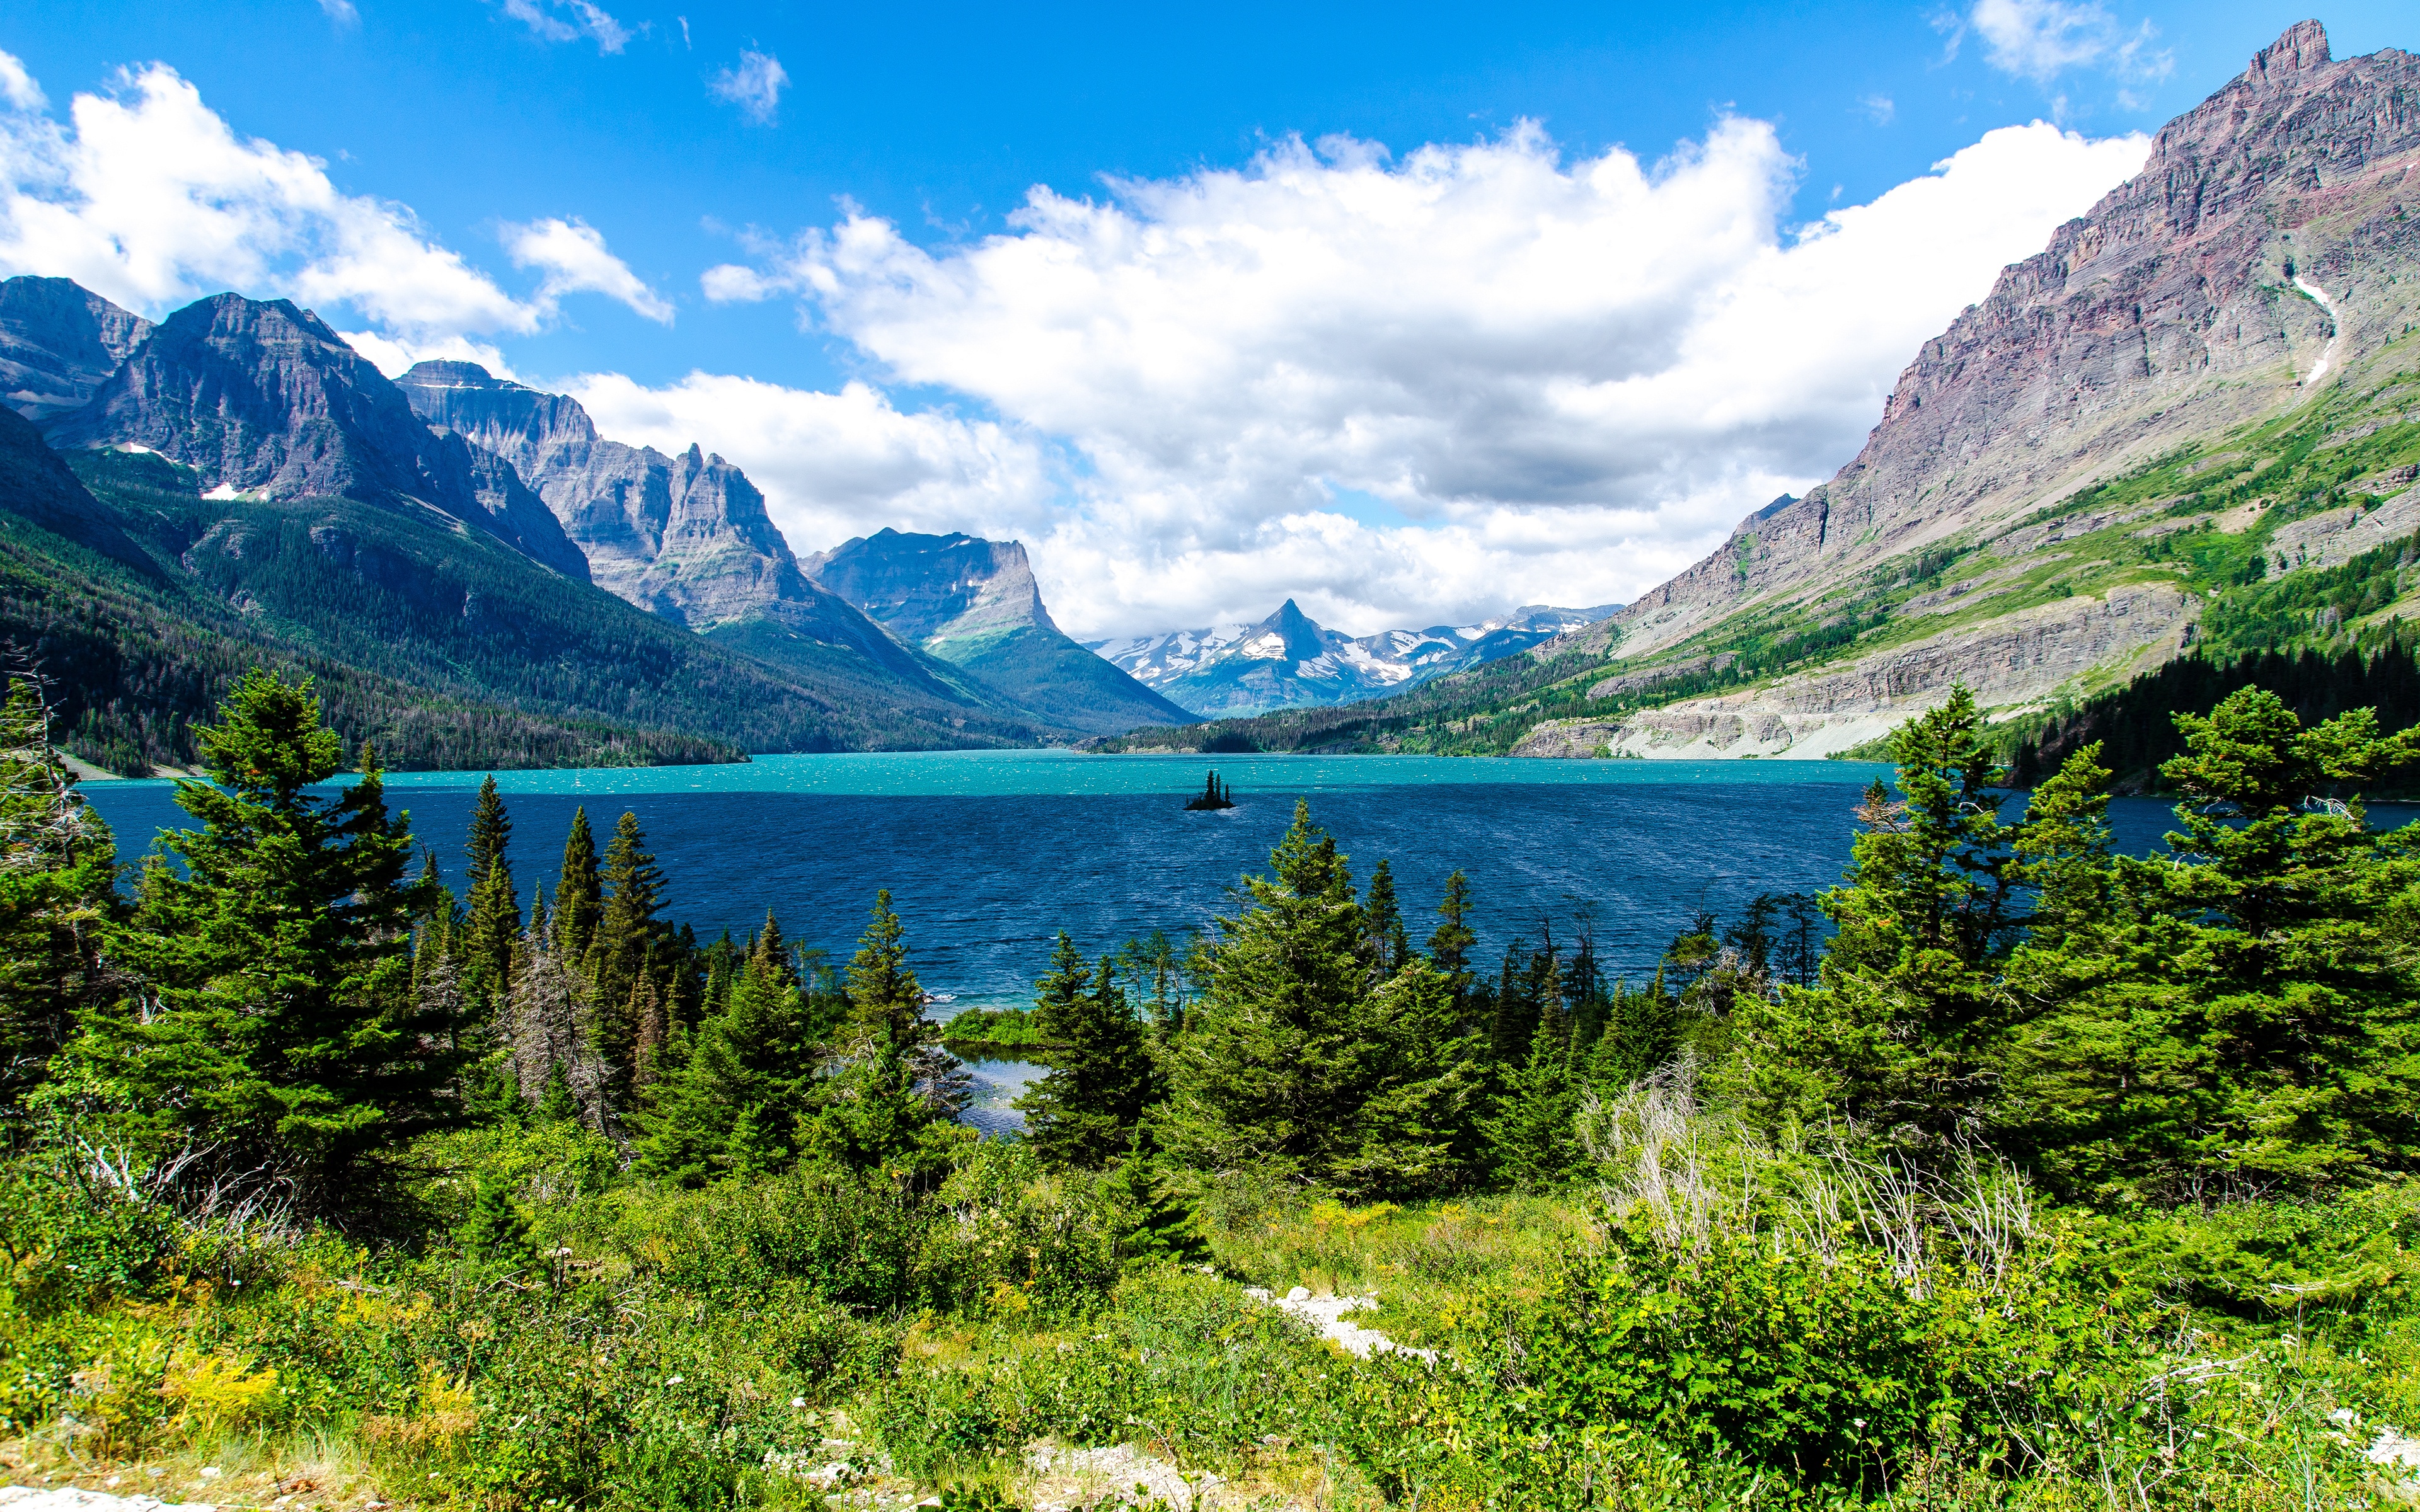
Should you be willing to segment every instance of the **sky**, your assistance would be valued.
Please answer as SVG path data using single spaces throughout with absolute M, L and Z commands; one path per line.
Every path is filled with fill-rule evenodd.
M 585 403 L 606 436 L 673 450 L 696 442 L 745 468 L 800 554 L 886 527 L 1024 540 L 1061 626 L 1085 639 L 1259 619 L 1285 598 L 1347 633 L 1480 620 L 1521 604 L 1624 601 L 1703 556 L 1750 510 L 1822 481 L 1854 455 L 1916 347 L 2142 162 L 2151 131 L 2218 87 L 2304 11 L 2240 1 L 2007 0 L 1811 7 L 1574 5 L 714 6 L 685 0 L 216 0 L 207 7 L 16 0 L 0 14 L 0 272 L 69 276 L 150 317 L 223 288 L 313 307 L 391 374 L 421 356 L 460 356 Z M 2337 56 L 2420 41 L 2406 7 L 2362 2 L 2324 15 Z

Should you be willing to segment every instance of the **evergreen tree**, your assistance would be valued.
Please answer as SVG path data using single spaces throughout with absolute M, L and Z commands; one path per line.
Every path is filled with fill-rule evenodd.
M 465 947 L 465 982 L 473 994 L 498 999 L 508 992 L 511 961 L 521 929 L 521 917 L 508 854 L 512 825 L 491 774 L 481 784 L 467 841 L 468 921 Z
M 1683 1009 L 1667 988 L 1660 969 L 1647 988 L 1635 992 L 1619 982 L 1607 998 L 1605 1026 L 1589 1050 L 1585 1080 L 1602 1095 L 1611 1096 L 1663 1068 L 1678 1056 L 1682 1048 Z
M 1190 1206 L 1168 1187 L 1162 1164 L 1146 1133 L 1139 1128 L 1134 1131 L 1126 1150 L 1100 1184 L 1102 1203 L 1116 1257 L 1124 1268 L 1138 1269 L 1163 1263 L 1191 1263 L 1206 1256 L 1207 1248 Z
M 115 889 L 119 873 L 111 832 L 74 790 L 75 778 L 51 741 L 48 709 L 34 677 L 13 679 L 0 711 L 0 1110 L 13 1110 L 46 1075 L 51 1059 L 70 1039 L 78 1011 L 101 1001 L 113 986 L 103 954 L 104 933 L 124 911 Z
M 1359 1102 L 1352 1110 L 1347 1144 L 1327 1164 L 1323 1178 L 1349 1197 L 1418 1197 L 1454 1190 L 1468 1184 L 1485 1166 L 1484 1134 L 1477 1119 L 1487 1093 L 1486 1040 L 1465 1026 L 1449 979 L 1429 961 L 1416 956 L 1398 973 L 1376 985 L 1360 1007 L 1356 1026 L 1361 1072 Z
M 1388 862 L 1382 857 L 1375 865 L 1364 895 L 1365 946 L 1373 977 L 1382 980 L 1394 974 L 1409 959 L 1411 952 Z
M 626 1083 L 632 1070 L 638 1026 L 629 1012 L 639 980 L 649 972 L 661 927 L 659 921 L 663 877 L 646 845 L 634 812 L 623 813 L 607 851 L 601 880 L 608 891 L 594 945 L 593 998 L 598 1009 L 598 1049 Z
M 969 1102 L 970 1078 L 939 1043 L 939 1027 L 923 1017 L 923 992 L 907 963 L 906 934 L 886 889 L 879 891 L 869 922 L 846 972 L 847 1020 L 844 1026 L 841 1069 L 818 1089 L 816 1113 L 805 1137 L 810 1151 L 822 1160 L 859 1171 L 885 1170 L 903 1182 L 923 1185 L 938 1179 L 954 1149 L 973 1133 L 954 1121 Z
M 1573 1065 L 1568 1018 L 1552 1009 L 1540 1014 L 1526 1060 L 1507 1074 L 1497 1115 L 1484 1123 L 1496 1166 L 1521 1190 L 1533 1191 L 1558 1185 L 1581 1174 L 1586 1162 L 1575 1128 L 1584 1088 Z
M 589 821 L 583 806 L 575 810 L 566 842 L 553 909 L 558 953 L 573 963 L 584 961 L 603 918 L 603 883 Z
M 1088 968 L 1067 934 L 1060 933 L 1050 966 L 1037 985 L 1033 1022 L 1038 1032 L 1056 1045 L 1050 1069 L 1015 1105 L 1027 1116 L 1027 1137 L 1044 1160 L 1054 1165 L 1099 1168 L 1130 1150 L 1142 1112 L 1153 1100 L 1153 1070 L 1142 1027 L 1115 980 L 1114 963 L 1104 958 L 1096 971 Z
M 434 901 L 406 878 L 412 847 L 406 815 L 389 815 L 374 754 L 365 749 L 360 780 L 334 797 L 309 791 L 337 772 L 341 749 L 306 679 L 295 687 L 255 670 L 224 704 L 222 723 L 195 731 L 211 782 L 181 781 L 177 801 L 200 825 L 166 836 L 146 870 L 135 915 L 116 950 L 147 982 L 132 1012 L 97 1015 L 85 1047 L 91 1069 L 139 1115 L 209 1145 L 225 1173 L 270 1171 L 286 1180 L 303 1211 L 327 1212 L 374 1200 L 384 1157 L 422 1133 L 458 1120 L 456 1026 L 427 1014 L 411 993 L 411 927 Z
M 2257 687 L 2231 693 L 2207 717 L 2179 716 L 2188 750 L 2161 770 L 2185 795 L 2169 856 L 2105 860 L 2105 772 L 2095 764 L 2036 794 L 2047 838 L 2024 848 L 2025 874 L 2040 892 L 2036 929 L 2010 964 L 2010 979 L 2051 1006 L 2018 1027 L 2003 1120 L 2009 1141 L 2027 1148 L 2056 1184 L 2113 1198 L 2161 1197 L 2222 1179 L 2304 1189 L 2411 1167 L 2420 1157 L 2420 964 L 2411 948 L 2412 900 L 2420 890 L 2420 826 L 2385 836 L 2369 830 L 2360 800 L 2333 797 L 2420 758 L 2420 730 L 2382 739 L 2366 708 L 2306 729 L 2278 697 Z
M 1197 1169 L 1215 1172 L 1258 1167 L 1279 1177 L 1319 1177 L 1354 1152 L 1355 1117 L 1365 1096 L 1368 1049 L 1358 1030 L 1370 977 L 1362 956 L 1362 922 L 1345 865 L 1332 839 L 1311 823 L 1307 805 L 1298 803 L 1291 827 L 1270 856 L 1274 876 L 1248 876 L 1242 885 L 1249 903 L 1238 916 L 1220 919 L 1209 991 L 1170 1057 L 1170 1092 L 1159 1134 L 1171 1156 Z
M 1943 704 L 1904 723 L 1890 739 L 1901 800 L 1878 782 L 1866 795 L 1847 883 L 1823 895 L 1822 907 L 1838 926 L 1813 990 L 1784 990 L 1778 1001 L 1741 997 L 1739 1022 L 1749 1045 L 1740 1094 L 1776 1119 L 1841 1119 L 1936 1141 L 1974 1130 L 1997 1078 L 1995 1052 L 2004 1017 L 1998 976 L 2009 937 L 2019 876 L 2012 871 L 2014 829 L 1997 817 L 2004 794 L 1993 788 L 1993 760 L 1973 696 L 1961 685 Z
M 468 1257 L 483 1262 L 520 1270 L 536 1258 L 527 1219 L 512 1197 L 510 1185 L 484 1174 L 477 1180 L 473 1210 L 457 1232 L 457 1239 Z
M 1466 920 L 1472 904 L 1466 874 L 1458 869 L 1450 874 L 1437 912 L 1442 921 L 1429 938 L 1428 952 L 1431 962 L 1448 980 L 1459 1010 L 1467 1011 L 1477 982 L 1470 953 L 1478 942 Z
M 774 952 L 758 951 L 732 981 L 725 1008 L 699 1024 L 680 1065 L 659 1084 L 637 1160 L 644 1170 L 690 1185 L 725 1175 L 762 1175 L 782 1171 L 800 1155 L 799 1116 L 808 1109 L 821 1048 L 806 1034 L 799 989 Z

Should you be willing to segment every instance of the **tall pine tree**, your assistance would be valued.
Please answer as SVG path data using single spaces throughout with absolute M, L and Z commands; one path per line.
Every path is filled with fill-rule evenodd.
M 1096 970 L 1089 968 L 1066 933 L 1060 933 L 1049 969 L 1038 982 L 1033 1019 L 1036 1029 L 1055 1046 L 1050 1070 L 1015 1104 L 1027 1117 L 1027 1137 L 1044 1160 L 1055 1165 L 1098 1168 L 1128 1153 L 1143 1111 L 1153 1100 L 1153 1068 L 1142 1027 L 1116 981 L 1113 962 L 1104 958 Z
M 566 837 L 552 914 L 559 955 L 573 963 L 584 962 L 603 918 L 603 884 L 590 824 L 583 806 L 576 809 Z
M 597 1010 L 599 1049 L 626 1084 L 633 1072 L 638 1025 L 631 1013 L 640 979 L 651 970 L 661 926 L 658 920 L 663 881 L 634 812 L 624 811 L 608 848 L 601 877 L 607 894 L 594 944 L 593 998 Z
M 309 680 L 291 686 L 257 670 L 247 674 L 223 707 L 221 723 L 195 731 L 210 781 L 181 781 L 177 801 L 199 826 L 168 834 L 145 872 L 135 914 L 116 951 L 147 982 L 129 1012 L 97 1017 L 82 1049 L 89 1066 L 139 1117 L 212 1147 L 212 1160 L 227 1177 L 263 1171 L 283 1181 L 305 1212 L 368 1211 L 380 1197 L 387 1157 L 422 1133 L 456 1122 L 457 1024 L 435 1022 L 411 991 L 411 927 L 432 900 L 407 877 L 412 847 L 406 816 L 389 814 L 374 753 L 364 750 L 360 780 L 336 795 L 313 792 L 340 768 L 340 740 L 324 726 Z
M 0 712 L 0 1111 L 13 1110 L 46 1075 L 50 1061 L 70 1037 L 77 1012 L 111 995 L 114 984 L 103 955 L 104 933 L 124 909 L 115 890 L 119 872 L 111 832 L 74 790 L 75 778 L 51 741 L 49 710 L 33 677 L 13 680 Z
M 508 853 L 512 825 L 492 775 L 487 776 L 480 788 L 467 841 L 468 917 L 465 946 L 466 982 L 472 992 L 493 1001 L 508 994 L 512 955 L 521 932 L 521 915 Z

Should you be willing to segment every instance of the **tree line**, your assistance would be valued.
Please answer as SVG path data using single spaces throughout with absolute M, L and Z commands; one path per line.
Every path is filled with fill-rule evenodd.
M 1607 1100 L 1683 1066 L 1703 1093 L 1776 1135 L 1827 1127 L 1913 1152 L 1988 1140 L 2060 1193 L 2091 1201 L 2166 1201 L 2227 1184 L 2301 1191 L 2409 1169 L 2420 1149 L 2420 828 L 2376 833 L 2350 792 L 2420 758 L 2420 730 L 2383 736 L 2366 709 L 2306 727 L 2277 696 L 2249 687 L 2179 723 L 2186 748 L 2163 773 L 2186 796 L 2164 855 L 2115 854 L 2098 745 L 2072 751 L 2012 816 L 1981 716 L 1962 690 L 1893 736 L 1899 782 L 1866 793 L 1846 878 L 1818 898 L 1763 896 L 1728 923 L 1700 914 L 1642 982 L 1609 979 L 1589 934 L 1516 940 L 1492 964 L 1477 960 L 1470 884 L 1457 872 L 1418 942 L 1383 860 L 1363 884 L 1306 808 L 1188 960 L 1165 935 L 1096 959 L 1060 935 L 1029 1017 L 1053 1063 L 1022 1101 L 1031 1146 L 1050 1165 L 1124 1172 L 1155 1244 L 1182 1230 L 1170 1173 L 1311 1185 L 1357 1200 L 1559 1184 L 1588 1168 L 1581 1130 Z M 845 967 L 796 949 L 773 914 L 751 938 L 706 943 L 663 918 L 663 878 L 631 813 L 604 837 L 575 813 L 557 870 L 524 912 L 508 854 L 512 821 L 491 780 L 482 787 L 458 897 L 386 802 L 374 752 L 352 785 L 330 792 L 342 752 L 309 687 L 255 671 L 196 737 L 212 780 L 179 787 L 193 826 L 165 837 L 123 896 L 113 844 L 54 752 L 36 688 L 17 682 L 0 719 L 0 893 L 9 1106 L 72 1109 L 188 1152 L 189 1181 L 272 1190 L 301 1211 L 373 1225 L 406 1181 L 422 1134 L 485 1119 L 575 1119 L 608 1138 L 632 1174 L 684 1187 L 827 1165 L 909 1193 L 938 1184 L 968 1144 L 966 1072 L 942 1046 L 886 891 Z

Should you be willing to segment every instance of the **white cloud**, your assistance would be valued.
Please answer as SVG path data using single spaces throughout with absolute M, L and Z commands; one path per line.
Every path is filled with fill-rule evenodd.
M 535 296 L 520 300 L 430 236 L 402 205 L 338 192 L 318 160 L 235 133 L 173 69 L 158 64 L 116 74 L 110 95 L 77 94 L 66 126 L 30 107 L 0 117 L 0 272 L 68 276 L 113 300 L 156 317 L 199 295 L 226 288 L 349 311 L 388 350 L 443 356 L 494 351 L 473 336 L 534 333 L 555 315 L 561 296 L 577 290 L 601 291 L 653 319 L 669 320 L 672 307 L 609 252 L 597 232 L 579 221 L 551 220 L 504 228 L 515 262 L 543 270 Z
M 1109 634 L 1264 611 L 1289 591 L 1352 628 L 1481 612 L 1527 599 L 1572 603 L 1629 596 L 1691 561 L 1752 507 L 1821 480 L 1854 452 L 1903 363 L 2010 263 L 2140 164 L 2149 146 L 2140 136 L 2095 143 L 2040 123 L 1993 131 L 1930 174 L 1793 233 L 1780 224 L 1796 167 L 1763 123 L 1731 118 L 1659 165 L 1620 150 L 1567 164 L 1534 127 L 1484 145 L 1424 147 L 1396 163 L 1367 143 L 1282 144 L 1242 170 L 1113 185 L 1105 202 L 1034 190 L 1007 234 L 935 253 L 910 244 L 890 222 L 856 214 L 751 269 L 714 269 L 704 289 L 722 301 L 798 294 L 814 317 L 908 383 L 954 390 L 1068 458 L 1070 510 L 1036 547 L 1054 609 L 1075 625 Z M 1419 523 L 1377 531 L 1323 508 L 1332 488 L 1375 496 Z M 735 434 L 721 450 L 753 473 L 770 449 Z
M 0 98 L 14 109 L 22 111 L 39 111 L 47 105 L 43 92 L 18 57 L 0 50 Z
M 596 41 L 601 54 L 617 54 L 623 51 L 633 33 L 591 0 L 504 0 L 504 14 L 523 23 L 540 39 L 554 42 L 572 41 L 585 34 Z
M 2151 48 L 2158 32 L 2147 20 L 2130 34 L 2097 0 L 1977 0 L 1966 21 L 1985 40 L 1987 60 L 1994 68 L 2047 86 L 2058 74 L 2079 67 L 2105 66 L 2124 78 L 2154 79 L 2165 77 L 2172 66 L 2171 54 Z
M 428 339 L 398 338 L 376 332 L 339 331 L 337 334 L 389 378 L 398 377 L 417 363 L 431 360 L 457 360 L 478 363 L 497 377 L 510 379 L 518 376 L 499 347 L 457 334 Z
M 675 314 L 673 307 L 609 250 L 601 235 L 579 220 L 548 219 L 526 225 L 504 227 L 504 244 L 517 267 L 542 269 L 545 272 L 536 296 L 540 306 L 551 314 L 563 294 L 579 291 L 597 291 L 620 301 L 648 319 L 670 325 Z
M 351 0 L 318 0 L 319 7 L 331 22 L 340 28 L 357 26 L 360 21 L 358 9 Z
M 1874 93 L 1860 97 L 1857 102 L 1858 109 L 1873 125 L 1889 126 L 1895 119 L 1896 108 L 1894 100 L 1886 94 Z
M 744 50 L 737 66 L 720 70 L 709 82 L 709 90 L 715 97 L 738 106 L 748 116 L 761 124 L 769 124 L 775 116 L 781 93 L 790 79 L 775 56 L 752 50 Z

